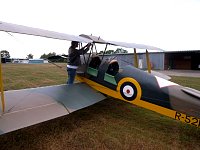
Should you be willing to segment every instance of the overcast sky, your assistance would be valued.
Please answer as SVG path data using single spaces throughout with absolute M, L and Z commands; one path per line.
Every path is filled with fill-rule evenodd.
M 97 0 L 27 0 L 0 0 L 0 21 L 28 26 L 76 35 L 83 34 L 92 34 L 101 37 L 106 40 L 112 40 L 126 42 L 130 42 L 155 46 L 167 50 L 200 50 L 200 42 L 199 38 L 200 34 L 200 0 Z M 30 53 L 34 55 L 34 58 L 38 58 L 44 53 L 55 52 L 58 54 L 66 53 L 70 42 L 20 35 L 14 34 L 11 36 L 4 32 L 0 32 L 0 49 L 6 49 L 10 52 L 11 57 L 15 57 L 25 58 Z

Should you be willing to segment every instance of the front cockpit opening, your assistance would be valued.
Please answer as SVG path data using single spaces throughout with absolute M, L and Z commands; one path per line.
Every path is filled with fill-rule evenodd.
M 99 56 L 94 56 L 91 58 L 91 62 L 90 60 L 89 64 L 87 68 L 87 72 L 88 74 L 93 76 L 96 77 L 98 76 L 98 70 L 101 63 L 101 60 Z
M 90 67 L 94 69 L 98 69 L 101 63 L 101 60 L 99 56 L 94 56 L 93 58 L 92 56 L 91 62 L 90 60 L 89 67 Z

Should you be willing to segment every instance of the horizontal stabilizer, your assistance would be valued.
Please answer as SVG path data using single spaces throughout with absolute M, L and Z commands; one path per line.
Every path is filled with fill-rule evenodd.
M 170 80 L 172 78 L 169 76 L 164 74 L 157 71 L 151 70 L 151 74 L 158 77 L 162 78 L 166 80 Z M 146 72 L 147 72 L 147 71 L 146 70 Z
M 100 93 L 94 90 L 90 87 L 83 83 L 78 83 L 70 86 L 63 85 L 51 86 L 36 88 L 8 91 L 5 92 L 6 108 L 5 112 L 0 116 L 0 134 L 2 134 L 32 125 L 52 119 L 62 116 L 66 115 L 77 110 L 81 109 L 96 103 L 106 98 Z
M 190 95 L 194 97 L 199 98 L 200 101 L 200 91 L 187 87 L 182 88 L 181 90 Z

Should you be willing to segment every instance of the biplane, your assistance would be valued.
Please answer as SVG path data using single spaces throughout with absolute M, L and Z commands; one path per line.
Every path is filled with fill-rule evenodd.
M 107 95 L 124 101 L 159 113 L 183 122 L 199 127 L 200 121 L 200 91 L 190 88 L 182 86 L 155 75 L 151 73 L 148 54 L 148 50 L 162 50 L 159 48 L 141 44 L 130 43 L 111 41 L 107 41 L 99 37 L 82 34 L 78 36 L 61 33 L 35 28 L 3 22 L 0 22 L 0 31 L 15 33 L 24 34 L 69 41 L 77 41 L 81 43 L 92 43 L 93 45 L 89 53 L 82 56 L 81 64 L 77 72 L 76 79 L 81 82 L 69 86 L 61 85 L 18 90 L 8 91 L 3 92 L 2 72 L 0 65 L 1 104 L 0 129 L 0 134 L 2 134 L 55 118 L 62 116 L 91 105 L 105 99 Z M 131 48 L 134 50 L 134 56 L 135 66 L 129 65 L 120 68 L 118 61 L 114 57 L 110 59 L 105 59 L 104 55 L 109 45 Z M 146 49 L 148 72 L 138 69 L 138 63 L 136 49 Z M 93 55 L 95 44 L 104 44 L 105 48 L 103 55 Z

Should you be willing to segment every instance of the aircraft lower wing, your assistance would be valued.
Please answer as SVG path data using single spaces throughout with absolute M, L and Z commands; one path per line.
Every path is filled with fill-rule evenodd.
M 106 98 L 100 93 L 91 88 L 83 83 L 78 83 L 70 86 L 62 85 L 55 86 L 51 86 L 36 88 L 9 91 L 5 92 L 6 107 L 6 111 L 0 117 L 0 134 L 2 134 L 32 125 L 52 119 L 69 114 L 70 113 L 83 108 L 92 105 Z

